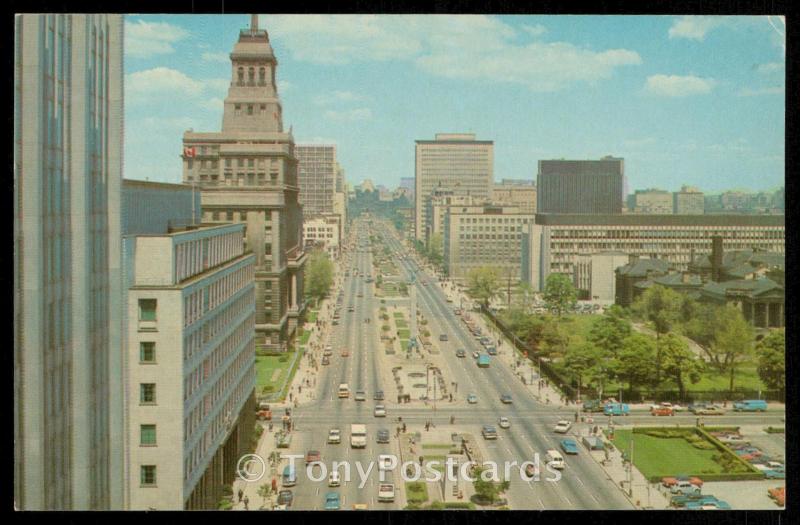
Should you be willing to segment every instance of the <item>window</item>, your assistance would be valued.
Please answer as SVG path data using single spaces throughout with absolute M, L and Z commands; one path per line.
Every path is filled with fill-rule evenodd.
M 259 85 L 264 85 L 265 83 L 265 68 L 261 67 L 260 69 L 259 67 Z
M 247 114 L 249 115 L 253 115 L 253 109 L 254 109 L 252 104 L 248 104 L 247 107 Z
M 230 158 L 226 158 L 225 161 L 225 166 L 226 168 L 230 168 L 231 166 L 231 160 Z
M 145 404 L 154 404 L 156 401 L 156 385 L 153 383 L 140 383 L 140 403 Z
M 242 158 L 238 158 L 237 161 L 237 166 L 240 167 L 244 167 L 244 159 Z
M 140 363 L 153 363 L 156 361 L 155 346 L 155 342 L 140 342 Z
M 239 85 L 243 85 L 244 81 L 244 69 L 240 66 L 237 71 L 238 79 L 238 83 Z
M 144 424 L 140 426 L 140 446 L 152 446 L 156 445 L 156 425 L 152 424 Z
M 156 465 L 142 465 L 140 472 L 140 481 L 142 486 L 156 486 Z
M 156 311 L 157 303 L 156 299 L 139 299 L 139 321 L 156 321 Z
M 193 159 L 188 159 L 187 162 L 187 168 L 188 170 L 192 170 L 193 168 Z

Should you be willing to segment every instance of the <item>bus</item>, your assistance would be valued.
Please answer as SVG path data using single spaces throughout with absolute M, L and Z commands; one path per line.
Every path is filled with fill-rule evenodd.
M 478 358 L 478 359 L 477 363 L 478 367 L 486 368 L 489 367 L 489 360 L 490 360 L 489 356 L 485 354 L 481 354 Z

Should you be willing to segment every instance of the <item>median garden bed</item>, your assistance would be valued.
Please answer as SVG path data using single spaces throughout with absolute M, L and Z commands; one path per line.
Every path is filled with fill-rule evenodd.
M 631 440 L 633 440 L 633 462 L 637 469 L 651 482 L 659 482 L 661 478 L 679 475 L 697 476 L 706 481 L 763 480 L 763 474 L 728 449 L 725 445 L 701 428 L 695 427 L 641 427 L 630 430 L 616 429 L 613 444 L 629 458 L 631 453 Z
M 428 501 L 428 496 L 426 483 L 417 481 L 417 482 L 405 482 L 406 495 L 406 499 L 409 504 L 420 504 Z

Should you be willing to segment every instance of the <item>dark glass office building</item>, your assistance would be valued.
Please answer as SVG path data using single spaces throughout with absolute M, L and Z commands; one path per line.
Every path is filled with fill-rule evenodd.
M 599 160 L 539 160 L 538 177 L 537 212 L 542 213 L 566 213 L 615 214 L 622 213 L 624 188 L 624 159 L 607 156 Z

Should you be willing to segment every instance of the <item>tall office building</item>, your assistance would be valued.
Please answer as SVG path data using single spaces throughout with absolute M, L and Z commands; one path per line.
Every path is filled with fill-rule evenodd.
M 122 508 L 122 392 L 120 386 L 120 187 L 122 178 L 123 112 L 123 20 L 121 15 L 22 14 L 15 19 L 14 180 L 14 497 L 17 508 L 29 510 L 66 510 Z
M 476 140 L 474 134 L 436 134 L 435 140 L 417 140 L 415 154 L 415 228 L 417 240 L 427 241 L 426 235 L 427 215 L 427 202 L 435 190 L 451 190 L 456 195 L 468 195 L 481 199 L 490 199 L 493 180 L 493 141 Z
M 295 333 L 299 319 L 305 308 L 303 289 L 303 271 L 307 256 L 303 249 L 302 232 L 302 210 L 298 201 L 297 162 L 293 135 L 283 131 L 282 110 L 276 87 L 276 61 L 267 31 L 258 28 L 257 15 L 253 15 L 250 29 L 242 30 L 231 54 L 231 83 L 224 104 L 224 113 L 221 132 L 200 133 L 188 131 L 183 136 L 183 181 L 200 187 L 202 194 L 203 222 L 246 222 L 246 244 L 256 257 L 256 347 L 283 350 Z
M 304 219 L 333 213 L 335 196 L 339 174 L 341 170 L 336 161 L 336 145 L 330 145 L 298 144 L 295 148 L 298 164 L 298 185 L 300 189 L 299 201 L 303 208 Z
M 599 160 L 540 160 L 538 168 L 537 191 L 537 213 L 617 214 L 622 212 L 624 197 L 624 159 L 607 156 Z

